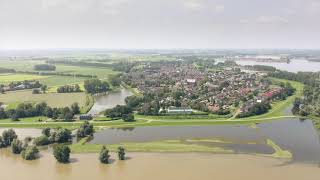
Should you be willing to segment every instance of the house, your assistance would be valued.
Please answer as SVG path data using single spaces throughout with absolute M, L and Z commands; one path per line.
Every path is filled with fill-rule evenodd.
M 91 114 L 83 114 L 79 116 L 79 120 L 92 120 L 93 118 Z

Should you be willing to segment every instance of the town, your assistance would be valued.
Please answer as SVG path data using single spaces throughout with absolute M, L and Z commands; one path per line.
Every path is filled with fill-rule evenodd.
M 139 63 L 132 67 L 128 73 L 123 74 L 122 79 L 126 84 L 136 88 L 146 96 L 152 97 L 150 101 L 143 101 L 138 108 L 140 114 L 148 115 L 171 114 L 190 114 L 203 112 L 224 115 L 232 114 L 238 117 L 246 117 L 265 113 L 271 108 L 270 103 L 275 100 L 284 99 L 294 93 L 294 89 L 290 84 L 278 83 L 272 82 L 265 71 L 257 71 L 247 67 L 241 66 L 229 61 L 217 63 L 213 60 L 193 61 L 173 61 L 151 62 L 145 62 Z

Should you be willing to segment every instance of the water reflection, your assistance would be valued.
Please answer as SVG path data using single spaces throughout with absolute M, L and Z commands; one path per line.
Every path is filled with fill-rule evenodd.
M 272 62 L 265 62 L 247 61 L 236 61 L 237 64 L 242 65 L 263 65 L 272 66 L 278 69 L 296 73 L 297 72 L 301 71 L 310 72 L 316 72 L 320 71 L 320 63 L 318 62 L 312 62 L 305 60 L 299 59 L 301 60 L 295 59 L 293 60 L 291 60 L 291 62 L 287 64 L 288 63 Z
M 263 153 L 270 154 L 275 151 L 270 146 L 266 144 L 267 139 L 271 139 L 273 141 L 283 149 L 291 151 L 293 154 L 293 160 L 298 161 L 316 162 L 320 161 L 320 149 L 319 136 L 313 125 L 312 121 L 308 120 L 302 121 L 298 119 L 287 119 L 285 120 L 261 123 L 257 125 L 257 128 L 252 128 L 245 125 L 228 125 L 206 126 L 176 126 L 154 127 L 117 128 L 105 129 L 94 134 L 94 139 L 88 143 L 95 144 L 117 144 L 125 142 L 144 142 L 179 139 L 186 143 L 199 144 L 209 146 L 220 146 L 229 149 L 231 149 L 239 153 Z M 216 139 L 219 143 L 212 141 L 203 141 L 203 139 Z M 229 142 L 227 143 L 220 143 L 222 142 Z M 200 139 L 200 141 L 195 140 Z
M 127 89 L 121 89 L 120 91 L 112 92 L 111 92 L 107 95 L 99 96 L 95 97 L 95 103 L 89 112 L 89 114 L 90 114 L 94 115 L 104 111 L 104 110 L 115 107 L 117 105 L 125 105 L 125 98 L 129 96 L 133 95 L 133 93 Z

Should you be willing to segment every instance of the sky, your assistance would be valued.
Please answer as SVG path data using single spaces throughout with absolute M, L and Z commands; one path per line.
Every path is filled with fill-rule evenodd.
M 41 49 L 74 48 L 128 49 L 223 49 L 227 48 L 248 49 L 260 49 L 264 48 L 275 49 L 320 49 L 320 0 L 0 0 L 0 49 Z

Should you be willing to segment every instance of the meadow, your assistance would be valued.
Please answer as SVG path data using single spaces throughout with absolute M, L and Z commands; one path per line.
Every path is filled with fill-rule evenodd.
M 36 94 L 32 94 L 32 90 L 22 90 L 20 91 L 15 91 L 7 92 L 4 94 L 0 94 L 0 102 L 2 102 L 5 104 L 9 105 L 10 108 L 14 108 L 14 106 L 20 103 L 25 102 L 39 103 L 40 102 L 46 102 L 49 106 L 54 107 L 62 107 L 69 106 L 75 102 L 79 103 L 79 106 L 84 106 L 86 102 L 86 95 L 84 92 L 78 93 L 54 93 Z
M 0 84 L 9 84 L 10 82 L 14 82 L 28 80 L 37 80 L 46 79 L 50 77 L 48 76 L 33 75 L 25 74 L 0 74 Z

